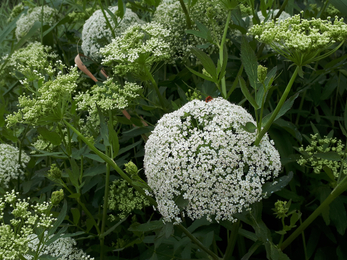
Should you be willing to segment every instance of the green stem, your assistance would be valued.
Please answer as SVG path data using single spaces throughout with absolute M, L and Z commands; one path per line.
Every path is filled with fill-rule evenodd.
M 181 6 L 186 18 L 187 28 L 187 29 L 191 29 L 192 27 L 191 23 L 192 24 L 189 14 L 189 13 L 185 5 L 183 0 L 179 0 Z
M 101 248 L 100 253 L 100 259 L 103 260 L 104 256 L 104 244 L 105 236 L 102 234 L 104 234 L 106 221 L 108 205 L 109 188 L 110 170 L 110 165 L 108 164 L 106 164 L 106 175 L 105 186 L 104 199 L 103 210 L 102 221 L 100 243 Z M 106 151 L 108 151 L 108 149 L 106 146 Z
M 81 202 L 79 198 L 78 197 L 77 201 L 82 208 L 86 214 L 92 221 L 98 233 L 99 234 L 100 234 L 100 230 L 94 218 L 90 212 L 89 211 L 84 204 L 84 203 Z
M 196 237 L 192 234 L 181 224 L 178 225 L 178 226 L 192 242 L 194 242 L 198 247 L 204 251 L 209 255 L 215 260 L 220 260 L 220 258 L 213 252 L 209 249 L 204 246 Z
M 281 250 L 284 250 L 287 246 L 291 244 L 293 240 L 303 232 L 316 218 L 317 217 L 322 213 L 324 209 L 328 206 L 342 193 L 347 189 L 347 177 L 345 177 L 343 181 L 335 187 L 335 188 L 323 202 L 299 227 L 285 240 L 281 246 Z
M 231 9 L 228 14 L 227 20 L 225 25 L 223 35 L 220 46 L 219 51 L 219 59 L 221 68 L 222 68 L 224 61 L 224 47 L 226 47 L 225 43 L 226 41 L 227 32 L 229 27 L 229 25 L 231 18 L 231 13 L 232 15 Z M 221 84 L 222 94 L 223 98 L 227 99 L 226 84 L 225 75 L 224 71 L 221 71 L 222 75 L 224 74 L 223 78 L 221 80 Z
M 228 244 L 227 249 L 226 251 L 223 259 L 227 260 L 232 258 L 233 250 L 234 252 L 235 245 L 237 241 L 239 226 L 240 225 L 240 221 L 238 221 L 234 223 L 231 230 L 231 233 Z
M 279 112 L 283 105 L 286 100 L 287 97 L 290 92 L 292 86 L 295 80 L 297 75 L 300 68 L 301 67 L 297 66 L 286 88 L 278 104 L 272 114 L 269 120 L 261 131 L 258 135 L 256 140 L 255 141 L 255 145 L 259 145 L 260 142 L 262 138 L 269 129 Z
M 87 139 L 76 129 L 64 119 L 63 120 L 63 121 L 72 131 L 76 133 L 76 134 L 83 142 L 87 144 L 90 149 L 113 168 L 118 172 L 118 174 L 132 186 L 141 194 L 145 196 L 149 201 L 152 205 L 156 206 L 157 204 L 155 200 L 151 197 L 147 196 L 142 188 L 133 184 L 133 180 L 125 173 L 121 170 L 117 164 L 109 157 L 103 153 L 101 152 Z M 148 186 L 147 190 L 151 190 L 149 186 Z
M 159 99 L 160 104 L 162 107 L 162 109 L 166 111 L 165 105 L 165 101 L 164 101 L 163 97 L 160 92 L 158 86 L 151 73 L 145 65 L 143 66 L 145 66 L 145 70 L 148 77 L 154 88 Z

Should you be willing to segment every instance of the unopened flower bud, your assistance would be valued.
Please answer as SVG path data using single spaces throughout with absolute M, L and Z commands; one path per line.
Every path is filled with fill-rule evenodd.
M 257 75 L 259 82 L 263 83 L 265 81 L 267 74 L 267 68 L 261 65 L 258 65 L 257 71 Z
M 54 191 L 51 196 L 51 203 L 54 205 L 58 205 L 64 198 L 64 194 L 63 189 L 58 190 L 60 191 Z

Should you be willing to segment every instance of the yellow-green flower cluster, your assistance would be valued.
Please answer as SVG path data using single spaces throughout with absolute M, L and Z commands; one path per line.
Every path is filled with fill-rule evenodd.
M 45 125 L 49 122 L 57 121 L 61 119 L 65 113 L 69 102 L 71 102 L 72 97 L 71 97 L 77 86 L 76 81 L 79 76 L 77 67 L 73 67 L 69 73 L 65 74 L 59 73 L 55 80 L 45 82 L 37 91 L 36 95 L 32 97 L 32 96 L 23 95 L 19 97 L 19 111 L 7 116 L 7 126 L 9 127 L 18 123 L 22 123 L 35 126 L 44 124 Z
M 343 18 L 339 19 L 336 16 L 334 22 L 330 20 L 325 20 L 313 18 L 310 20 L 302 19 L 299 14 L 279 22 L 275 21 L 262 22 L 260 25 L 255 25 L 249 30 L 249 34 L 254 35 L 258 41 L 268 44 L 272 48 L 285 57 L 294 62 L 298 65 L 302 66 L 314 61 L 314 58 L 322 51 L 328 48 L 337 42 L 343 42 L 347 37 L 347 26 L 344 22 Z
M 332 173 L 336 178 L 339 176 L 342 164 L 346 154 L 344 145 L 341 140 L 337 140 L 336 138 L 330 138 L 326 137 L 319 140 L 318 134 L 314 134 L 316 135 L 311 135 L 311 140 L 310 144 L 306 148 L 302 147 L 298 150 L 303 154 L 297 162 L 297 163 L 301 165 L 305 165 L 313 168 L 315 174 L 319 174 L 326 167 L 330 169 Z M 347 168 L 345 166 L 342 173 L 347 174 Z
M 112 43 L 101 49 L 100 52 L 104 57 L 103 61 L 103 65 L 113 66 L 113 70 L 116 75 L 123 76 L 128 73 L 145 80 L 152 66 L 160 62 L 167 62 L 171 57 L 170 42 L 168 41 L 170 33 L 170 31 L 164 28 L 164 26 L 160 24 L 152 22 L 144 25 L 136 24 L 130 27 L 119 37 L 112 40 Z
M 114 82 L 113 78 L 109 78 L 102 84 L 93 86 L 92 89 L 78 95 L 74 98 L 77 102 L 77 106 L 79 110 L 88 110 L 89 114 L 97 114 L 97 106 L 103 111 L 107 111 L 117 109 L 124 109 L 129 106 L 132 100 L 138 97 L 140 92 L 142 91 L 142 87 L 135 83 L 127 82 L 122 86 L 118 83 Z
M 46 230 L 52 227 L 55 220 L 49 212 L 50 210 L 50 205 L 44 202 L 40 204 L 31 204 L 29 198 L 23 200 L 18 198 L 19 193 L 14 191 L 8 192 L 0 199 L 0 259 L 10 260 L 15 259 L 22 259 L 23 255 L 27 253 L 29 249 L 28 244 L 30 241 L 30 235 L 35 234 L 35 230 L 39 228 Z M 4 218 L 5 212 L 10 212 L 11 214 L 10 219 Z
M 287 206 L 287 201 L 282 201 L 278 200 L 275 204 L 274 213 L 276 216 L 276 217 L 281 219 L 282 218 L 286 217 L 286 215 L 289 209 L 288 204 Z
M 128 182 L 122 179 L 113 181 L 110 187 L 109 202 L 109 209 L 118 212 L 117 216 L 121 219 L 125 218 L 128 215 L 135 209 L 140 210 L 146 206 L 149 206 L 150 204 L 146 197 L 142 195 L 137 191 L 133 187 L 129 186 Z M 116 218 L 114 215 L 110 215 L 110 220 L 115 222 Z

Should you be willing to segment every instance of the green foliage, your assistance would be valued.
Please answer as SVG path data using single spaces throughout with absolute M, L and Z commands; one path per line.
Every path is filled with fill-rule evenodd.
M 346 164 L 347 110 L 346 100 L 347 82 L 347 67 L 345 49 L 347 0 L 273 1 L 235 0 L 161 0 L 127 0 L 5 1 L 0 3 L 0 147 L 0 244 L 0 259 L 33 259 L 56 259 L 51 248 L 63 241 L 95 259 L 284 259 L 346 259 L 347 198 L 344 192 L 347 188 Z M 240 148 L 226 158 L 243 157 L 257 162 L 260 148 L 265 145 L 263 138 L 268 138 L 280 154 L 282 167 L 279 177 L 262 181 L 259 191 L 263 201 L 239 209 L 233 216 L 234 221 L 217 221 L 210 208 L 205 209 L 210 219 L 203 217 L 193 220 L 189 218 L 189 195 L 178 192 L 171 195 L 182 223 L 164 222 L 161 210 L 169 207 L 164 188 L 151 190 L 143 160 L 148 150 L 145 146 L 152 132 L 157 133 L 157 125 L 167 124 L 164 115 L 178 110 L 190 101 L 215 102 L 218 97 L 245 108 L 255 120 L 234 119 L 242 123 L 237 131 L 231 127 L 227 137 L 234 138 L 244 133 L 257 139 L 249 145 L 255 150 L 251 155 Z M 216 162 L 217 154 L 230 150 L 225 140 L 220 141 L 216 154 L 205 160 L 205 149 L 214 143 L 208 139 L 213 129 L 203 132 L 198 146 L 201 157 L 188 153 L 195 149 L 189 139 L 198 131 L 210 128 L 213 120 L 226 125 L 224 118 L 190 118 L 182 111 L 182 120 L 191 121 L 185 142 L 174 139 L 164 152 L 168 160 L 177 160 L 173 152 L 187 149 L 186 165 L 175 165 L 180 172 L 189 171 L 194 161 L 201 174 L 193 178 L 203 179 L 207 167 L 223 176 L 248 173 L 251 179 L 274 166 L 270 163 L 259 172 L 246 164 L 238 174 L 234 164 L 232 173 L 226 173 L 225 161 Z M 154 167 L 160 167 L 162 188 L 168 183 L 174 186 L 179 182 L 169 177 L 165 162 L 152 158 Z M 86 22 L 99 9 L 104 20 L 96 30 Z M 84 64 L 78 68 L 90 71 L 92 79 L 72 67 L 77 53 Z M 103 54 L 103 59 L 91 57 L 90 53 Z M 248 179 L 240 177 L 239 185 L 249 183 Z M 182 122 L 176 121 L 170 131 L 174 131 Z M 235 185 L 229 180 L 224 191 Z M 129 23 L 128 14 L 138 23 Z M 171 134 L 165 131 L 158 141 Z M 213 206 L 221 207 L 215 199 Z M 201 187 L 211 180 L 206 178 Z M 286 20 L 280 19 L 292 15 Z

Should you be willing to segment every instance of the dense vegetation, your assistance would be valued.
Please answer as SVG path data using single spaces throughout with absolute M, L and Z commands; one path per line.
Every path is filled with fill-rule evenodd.
M 347 0 L 140 0 L 96 1 L 74 0 L 1 1 L 0 17 L 0 259 L 274 259 L 347 259 L 346 219 L 347 189 L 346 145 L 347 127 L 347 72 L 346 53 L 347 26 L 343 19 L 347 14 Z

